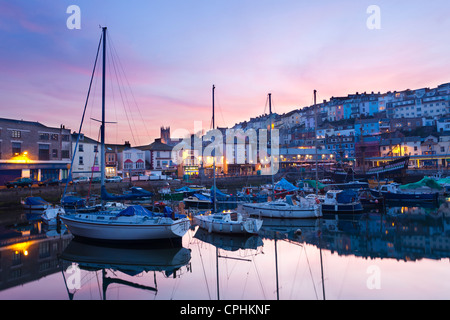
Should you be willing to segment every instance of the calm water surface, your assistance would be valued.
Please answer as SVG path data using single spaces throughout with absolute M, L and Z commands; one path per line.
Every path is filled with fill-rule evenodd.
M 1 212 L 5 220 L 0 228 L 0 299 L 97 300 L 275 300 L 412 299 L 450 299 L 450 205 L 445 202 L 435 207 L 388 207 L 386 212 L 370 211 L 358 216 L 331 216 L 318 220 L 283 220 L 265 219 L 259 236 L 242 238 L 207 234 L 194 227 L 183 238 L 180 244 L 168 243 L 134 247 L 105 247 L 74 241 L 69 233 L 58 234 L 25 214 L 13 215 L 9 212 Z

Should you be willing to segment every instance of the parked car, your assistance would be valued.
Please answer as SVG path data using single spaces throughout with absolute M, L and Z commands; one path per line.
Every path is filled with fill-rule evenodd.
M 108 178 L 107 177 L 106 182 L 120 182 L 122 181 L 122 177 L 118 176 L 114 176 L 112 177 Z
M 16 180 L 6 182 L 5 184 L 7 188 L 27 187 L 31 187 L 32 186 L 34 182 L 32 179 L 28 178 L 23 178 L 19 177 L 19 178 L 14 179 Z
M 89 178 L 87 177 L 77 177 L 79 178 L 75 178 L 71 181 L 73 181 L 73 184 L 85 183 L 89 182 Z
M 57 186 L 61 183 L 60 182 L 58 179 L 50 178 L 39 182 L 38 181 L 38 186 L 42 187 L 45 186 Z
M 101 181 L 101 177 L 93 177 L 91 180 L 92 183 L 100 183 Z

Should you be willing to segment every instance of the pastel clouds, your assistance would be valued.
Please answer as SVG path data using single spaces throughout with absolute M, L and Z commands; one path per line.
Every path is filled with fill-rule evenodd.
M 120 60 L 108 60 L 108 83 L 107 87 L 108 117 L 120 123 L 110 127 L 112 142 L 130 141 L 137 144 L 149 143 L 158 136 L 160 125 L 192 130 L 194 121 L 202 121 L 206 127 L 211 119 L 211 85 L 215 84 L 218 109 L 218 126 L 229 126 L 264 112 L 267 93 L 272 92 L 275 112 L 281 113 L 312 104 L 312 90 L 317 89 L 319 101 L 356 92 L 400 90 L 434 86 L 448 81 L 450 44 L 445 30 L 450 30 L 450 22 L 445 13 L 450 7 L 447 1 L 377 1 L 381 9 L 381 30 L 368 30 L 366 24 L 368 4 L 356 0 L 312 2 L 295 0 L 269 1 L 166 1 L 136 1 L 132 3 L 78 0 L 76 4 L 81 8 L 81 30 L 67 30 L 66 25 L 66 9 L 74 1 L 0 1 L 0 94 L 2 98 L 2 117 L 39 121 L 52 127 L 62 123 L 74 130 L 78 128 L 100 35 L 99 25 L 107 25 L 114 51 Z M 89 113 L 98 114 L 100 80 L 96 79 Z M 118 89 L 113 66 L 123 68 L 127 77 L 121 76 L 126 88 Z M 132 91 L 128 92 L 129 105 L 123 108 L 119 90 L 129 90 L 128 84 Z M 93 123 L 85 126 L 94 139 L 98 130 Z

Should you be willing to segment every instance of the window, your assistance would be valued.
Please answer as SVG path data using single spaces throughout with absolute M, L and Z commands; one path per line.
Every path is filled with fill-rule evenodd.
M 11 133 L 11 137 L 14 138 L 21 138 L 21 131 L 17 130 L 12 130 Z
M 57 134 L 51 134 L 51 140 L 56 141 L 60 140 L 59 139 L 59 135 Z
M 79 165 L 84 165 L 83 156 L 79 156 Z
M 19 142 L 12 142 L 12 153 L 13 157 L 15 155 L 19 155 L 21 152 L 21 143 Z
M 136 169 L 143 169 L 145 168 L 144 163 L 145 162 L 138 162 L 140 161 L 136 162 Z
M 61 157 L 65 159 L 70 158 L 70 155 L 69 150 L 62 150 L 61 153 Z
M 79 144 L 78 152 L 79 150 L 79 152 L 83 152 L 84 151 L 84 147 L 83 144 Z
M 42 140 L 49 140 L 50 135 L 48 134 L 50 133 L 40 133 L 39 135 L 39 139 Z
M 39 160 L 49 160 L 50 158 L 50 146 L 46 144 L 39 144 Z
M 133 169 L 133 162 L 125 162 L 124 165 L 124 169 Z
M 131 153 L 125 153 L 125 159 L 131 159 Z

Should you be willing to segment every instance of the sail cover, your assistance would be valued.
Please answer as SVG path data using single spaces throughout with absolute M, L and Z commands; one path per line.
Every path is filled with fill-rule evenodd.
M 121 211 L 117 214 L 117 217 L 122 216 L 135 216 L 133 215 L 142 216 L 152 216 L 153 214 L 152 212 L 143 207 L 139 205 L 132 205 L 134 206 L 130 206 L 125 209 Z

